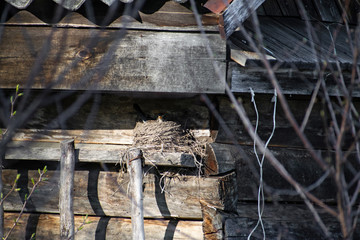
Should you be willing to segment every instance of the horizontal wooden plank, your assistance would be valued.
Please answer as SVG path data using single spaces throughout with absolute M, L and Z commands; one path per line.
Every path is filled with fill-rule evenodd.
M 236 170 L 237 176 L 239 199 L 245 201 L 257 201 L 258 172 L 259 170 L 258 162 L 254 153 L 253 146 L 236 146 L 229 144 L 212 143 L 208 145 L 208 151 L 209 155 L 204 164 L 208 174 L 216 175 Z M 271 147 L 269 149 L 290 174 L 293 178 L 306 188 L 318 181 L 325 174 L 306 150 L 298 149 Z M 264 182 L 269 188 L 270 194 L 266 195 L 267 200 L 271 201 L 275 199 L 282 201 L 302 201 L 300 197 L 296 195 L 295 191 L 290 185 L 275 169 L 265 157 L 263 168 L 263 176 Z M 327 202 L 336 202 L 336 188 L 331 178 L 327 177 L 324 181 L 315 188 L 308 189 L 312 194 Z M 251 162 L 252 166 L 245 160 L 245 156 L 238 149 L 242 148 L 248 158 Z M 324 158 L 328 157 L 329 152 L 325 151 L 318 151 Z M 355 160 L 355 154 L 349 158 Z M 258 151 L 260 161 L 262 156 Z M 251 170 L 255 168 L 256 174 Z
M 203 234 L 202 231 L 202 221 L 181 220 L 177 219 L 163 220 L 154 220 L 144 219 L 144 227 L 146 239 L 201 239 Z M 131 220 L 126 218 L 104 217 L 89 216 L 87 220 L 92 222 L 83 226 L 83 229 L 76 233 L 75 237 L 80 240 L 97 239 L 119 239 L 130 240 L 132 239 L 131 230 Z M 23 215 L 18 226 L 14 230 L 9 239 L 30 239 L 30 237 L 34 232 L 36 235 L 36 239 L 43 240 L 51 239 L 56 240 L 60 239 L 60 216 L 56 214 L 36 214 L 32 213 Z M 5 233 L 8 232 L 13 223 L 13 219 L 17 217 L 19 213 L 5 213 L 5 226 L 4 224 Z M 75 230 L 83 223 L 83 216 L 75 216 Z
M 233 209 L 237 200 L 236 192 L 233 190 L 235 185 L 235 174 L 219 177 L 204 178 L 203 177 L 175 174 L 170 173 L 162 178 L 158 175 L 147 173 L 144 178 L 144 192 L 143 190 L 144 216 L 147 218 L 165 218 L 170 217 L 202 220 L 202 215 L 199 200 L 204 199 L 223 209 Z M 89 171 L 76 171 L 74 181 L 74 214 L 85 214 L 103 216 L 115 216 L 130 217 L 130 201 L 127 194 L 129 179 L 128 174 L 121 175 L 119 172 L 107 172 L 95 170 Z M 46 183 L 41 183 L 32 196 L 31 200 L 27 206 L 26 211 L 48 213 L 58 213 L 59 175 L 59 171 L 50 171 L 46 174 L 49 179 Z M 12 193 L 4 203 L 4 209 L 8 211 L 18 211 L 21 209 L 22 201 L 32 185 L 31 178 L 37 179 L 38 171 L 16 170 L 3 170 L 4 196 L 10 190 L 17 173 L 21 174 L 17 187 L 22 189 L 18 192 Z
M 126 145 L 133 145 L 133 140 L 134 134 L 133 129 L 127 129 L 101 130 L 97 129 L 87 130 L 46 130 L 44 131 L 40 129 L 19 129 L 11 140 L 16 141 L 21 141 L 44 142 L 53 142 L 58 143 L 61 141 L 69 139 L 74 139 L 75 143 L 92 144 L 103 144 Z M 201 142 L 204 141 L 210 141 L 210 130 L 204 129 L 195 129 L 193 130 L 189 130 L 194 137 L 196 139 Z
M 265 203 L 262 218 L 267 239 L 276 239 L 280 236 L 284 239 L 309 239 L 313 240 L 322 239 L 327 239 L 315 221 L 314 217 L 305 204 L 283 204 L 279 203 L 273 204 L 269 203 Z M 258 222 L 258 205 L 255 203 L 238 203 L 236 211 L 229 213 L 221 210 L 202 200 L 204 218 L 203 223 L 204 239 L 215 240 L 227 239 L 232 240 L 239 239 L 243 240 L 247 239 L 250 233 Z M 340 224 L 336 218 L 328 214 L 322 209 L 315 207 L 317 212 L 334 239 L 341 239 L 341 235 Z M 258 239 L 263 239 L 262 228 L 259 224 L 251 238 Z
M 119 129 L 109 130 L 103 129 L 99 130 L 95 129 L 89 130 L 46 130 L 44 131 L 40 129 L 19 129 L 11 140 L 16 141 L 21 141 L 42 142 L 46 142 L 59 143 L 64 140 L 70 139 L 74 139 L 77 144 L 81 143 L 86 144 L 116 144 L 129 145 L 133 144 L 133 129 L 125 129 L 117 130 Z
M 129 92 L 200 93 L 224 93 L 225 85 L 225 45 L 218 34 L 207 34 L 207 40 L 199 33 L 164 32 L 150 31 L 128 31 L 125 36 L 117 30 L 86 29 L 82 28 L 77 29 L 40 27 L 13 27 L 9 26 L 4 28 L 0 45 L 0 57 L 1 61 L 0 74 L 2 88 L 14 88 L 18 84 L 27 88 L 40 89 L 48 87 L 55 89 L 88 90 L 86 89 Z M 220 68 L 220 80 L 216 73 L 213 64 L 214 60 Z M 212 50 L 215 57 L 210 59 L 207 50 L 208 45 Z M 34 82 L 28 81 L 34 78 Z
M 277 239 L 280 235 L 282 239 L 303 239 L 316 240 L 327 239 L 314 219 L 312 214 L 305 205 L 301 204 L 297 205 L 289 204 L 279 204 L 275 205 L 269 204 L 265 204 L 264 211 L 262 219 L 264 224 L 267 239 Z M 256 204 L 239 204 L 238 206 L 237 215 L 230 215 L 224 218 L 224 232 L 225 238 L 230 240 L 239 239 L 247 239 L 247 237 L 255 226 L 258 219 L 258 212 Z M 332 238 L 337 239 L 342 239 L 340 225 L 336 218 L 325 213 L 322 209 L 316 208 L 316 210 L 325 224 L 330 233 Z M 253 238 L 257 238 L 261 239 L 263 237 L 260 225 L 253 234 Z M 359 234 L 359 228 L 356 228 L 354 235 L 355 236 Z
M 121 28 L 126 27 L 131 29 L 175 31 L 200 31 L 192 11 L 185 7 L 173 1 L 161 2 L 163 1 L 158 1 L 157 3 L 143 7 L 139 13 L 138 11 L 137 19 L 124 15 L 121 16 L 121 12 L 115 13 L 111 21 L 105 22 L 105 17 L 101 18 L 100 16 L 93 22 L 78 12 L 69 12 L 58 22 L 54 23 L 55 26 L 60 27 L 73 27 L 77 28 L 81 27 L 92 28 L 97 28 L 101 25 L 107 25 L 108 28 Z M 7 21 L 6 20 L 6 25 L 20 25 L 43 26 L 49 26 L 47 19 L 38 12 L 34 12 L 35 16 L 29 11 L 20 11 Z M 218 15 L 210 13 L 200 14 L 200 16 L 204 29 L 208 31 L 218 31 L 217 27 Z M 50 22 L 54 22 L 52 18 Z M 164 5 L 159 6 L 159 3 Z
M 231 90 L 235 93 L 248 93 L 251 87 L 255 93 L 260 93 L 273 94 L 274 88 L 268 78 L 269 75 L 265 68 L 258 67 L 254 68 L 248 67 L 242 67 L 231 62 L 228 72 L 229 71 L 228 75 L 231 81 Z M 318 77 L 314 71 L 297 70 L 290 67 L 276 70 L 275 73 L 276 78 L 282 90 L 283 94 L 300 95 L 311 95 L 314 90 L 317 83 Z M 344 94 L 336 82 L 332 81 L 334 79 L 328 79 L 326 83 L 329 96 L 343 96 Z M 353 97 L 360 97 L 360 86 L 355 86 L 352 93 Z M 350 76 L 348 72 L 344 72 L 343 75 L 348 82 Z M 243 59 L 243 64 L 250 59 Z
M 12 142 L 5 154 L 5 160 L 9 161 L 14 160 L 27 160 L 50 161 L 59 161 L 61 156 L 60 143 L 42 142 Z M 119 163 L 126 152 L 131 146 L 127 145 L 96 144 L 84 144 L 80 143 L 75 145 L 76 161 L 81 162 L 113 163 Z M 150 165 L 181 167 L 196 167 L 193 155 L 179 152 L 154 152 L 156 153 L 147 154 L 145 158 L 145 164 Z
M 78 101 L 90 92 L 84 92 L 54 91 L 44 98 L 41 91 L 30 91 L 28 100 L 25 96 L 19 99 L 20 103 L 25 98 L 27 102 L 26 105 L 40 102 L 42 103 L 35 111 L 31 118 L 27 119 L 26 123 L 22 128 L 34 130 L 40 138 L 48 139 L 61 138 L 65 135 L 70 135 L 82 141 L 86 139 L 90 141 L 97 139 L 106 143 L 123 144 L 129 143 L 128 132 L 122 130 L 133 130 L 138 122 L 144 120 L 155 120 L 161 115 L 164 121 L 174 121 L 181 125 L 183 129 L 196 130 L 205 130 L 209 129 L 209 109 L 200 101 L 200 96 L 196 95 L 191 97 L 183 97 L 173 94 L 165 96 L 158 94 L 150 96 L 143 95 L 131 96 L 114 93 L 96 93 L 88 95 L 88 100 L 82 104 L 78 104 Z M 14 93 L 15 89 L 5 91 L 8 100 Z M 65 116 L 60 113 L 66 110 L 73 112 L 70 116 Z M 77 132 L 65 131 L 52 131 L 52 129 L 73 130 L 81 130 Z M 17 109 L 19 114 L 25 110 Z M 102 130 L 98 132 L 91 130 Z M 25 135 L 30 133 L 25 132 Z
M 326 139 L 328 139 L 325 129 L 331 124 L 331 119 L 325 119 L 322 113 L 326 112 L 322 105 L 318 100 L 314 105 L 306 125 L 304 129 L 304 133 L 315 149 L 327 149 Z M 276 114 L 276 127 L 274 135 L 270 142 L 270 146 L 279 146 L 286 147 L 305 148 L 300 139 L 290 124 L 279 103 Z M 232 107 L 230 101 L 225 98 L 218 98 L 220 114 L 238 142 L 250 146 L 253 142 L 251 138 L 248 134 L 238 115 Z M 273 126 L 272 118 L 273 114 L 273 91 L 270 95 L 255 94 L 255 100 L 259 114 L 259 122 L 258 135 L 265 141 L 270 136 Z M 308 97 L 291 96 L 286 96 L 289 107 L 297 122 L 301 126 L 310 100 Z M 239 96 L 249 118 L 254 126 L 256 122 L 256 115 L 252 101 L 250 92 L 249 92 L 244 95 Z M 220 125 L 215 141 L 221 143 L 232 143 L 232 137 L 227 134 Z M 343 147 L 345 148 L 355 140 L 347 134 L 346 135 Z M 355 98 L 353 102 L 356 109 L 359 109 L 359 102 Z M 327 126 L 324 126 L 325 122 Z

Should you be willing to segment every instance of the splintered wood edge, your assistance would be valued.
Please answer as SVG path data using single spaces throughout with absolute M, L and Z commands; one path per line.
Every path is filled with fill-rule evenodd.
M 240 65 L 244 67 L 246 66 L 246 62 L 249 60 L 261 60 L 261 56 L 254 52 L 246 51 L 231 49 L 231 59 Z M 277 59 L 269 55 L 265 55 L 266 59 L 269 60 L 275 60 Z

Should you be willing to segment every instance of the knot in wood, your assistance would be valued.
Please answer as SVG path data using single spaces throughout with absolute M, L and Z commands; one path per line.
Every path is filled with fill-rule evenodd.
M 76 54 L 77 57 L 83 59 L 81 60 L 86 60 L 90 58 L 91 57 L 91 53 L 86 47 L 85 49 L 79 50 Z

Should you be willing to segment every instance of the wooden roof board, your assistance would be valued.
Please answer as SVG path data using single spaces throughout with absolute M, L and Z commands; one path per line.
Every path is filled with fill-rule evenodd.
M 298 17 L 300 15 L 297 8 L 295 0 L 285 0 L 287 1 L 281 0 L 277 0 L 277 2 L 280 8 L 283 15 L 284 16 L 294 17 Z
M 261 5 L 263 6 L 265 11 L 267 15 L 272 16 L 282 16 L 282 13 L 277 1 L 278 0 L 267 0 Z
M 88 90 L 87 89 L 130 92 L 161 92 L 184 93 L 225 93 L 225 45 L 218 34 L 208 34 L 206 39 L 199 33 L 131 31 L 119 41 L 117 30 L 49 28 L 39 27 L 24 28 L 14 27 L 5 27 L 0 45 L 0 86 L 4 88 L 14 88 L 17 84 L 26 87 L 30 74 L 35 74 L 35 78 L 31 88 L 44 88 L 58 79 L 64 78 L 52 88 L 57 89 Z M 53 34 L 49 47 L 50 51 L 41 57 L 41 52 L 50 34 Z M 213 66 L 213 60 L 220 68 L 222 80 L 218 78 Z M 208 44 L 214 52 L 215 58 L 211 60 L 206 49 Z M 40 63 L 41 69 L 32 73 L 35 65 Z M 96 43 L 89 44 L 96 39 Z
M 287 63 L 314 63 L 319 60 L 323 61 L 332 62 L 338 60 L 343 64 L 352 64 L 353 59 L 353 55 L 350 48 L 348 36 L 343 26 L 339 24 L 327 25 L 329 29 L 323 24 L 311 23 L 314 27 L 314 33 L 316 34 L 313 40 L 315 45 L 317 55 L 315 55 L 314 51 L 310 44 L 310 39 L 306 30 L 306 22 L 299 19 L 291 18 L 284 20 L 284 18 L 268 17 L 259 17 L 260 25 L 260 29 L 263 35 L 264 46 L 268 54 L 273 56 L 278 60 Z M 252 49 L 246 44 L 244 44 L 245 37 L 238 31 L 233 34 L 230 38 L 230 41 L 242 50 L 248 51 Z M 251 21 L 247 21 L 244 25 L 247 30 L 253 35 L 255 35 Z M 336 56 L 334 54 L 334 50 L 332 47 L 332 36 L 335 42 Z
M 352 54 L 348 41 L 348 36 L 345 30 L 343 25 L 339 24 L 332 24 L 328 25 L 323 23 L 311 22 L 310 25 L 314 27 L 314 32 L 315 36 L 313 37 L 314 43 L 321 52 L 323 54 L 323 58 L 333 60 L 335 57 L 330 57 L 333 53 L 333 40 L 335 41 L 335 45 L 337 56 L 340 62 L 347 63 L 352 63 Z M 287 21 L 282 21 L 276 18 L 274 20 L 282 24 L 287 26 L 291 30 L 296 32 L 309 41 L 309 37 L 306 30 L 306 26 L 305 22 L 298 20 L 294 19 L 290 19 Z M 336 38 L 334 37 L 336 32 Z
M 319 19 L 319 16 L 315 6 L 312 0 L 303 0 L 301 1 L 306 12 L 306 13 L 310 19 Z M 304 18 L 303 14 L 299 9 L 299 15 L 302 17 L 300 18 Z
M 273 56 L 277 59 L 284 62 L 308 62 L 310 57 L 311 59 L 312 52 L 309 46 L 308 46 L 302 42 L 302 36 L 295 32 L 290 30 L 282 24 L 275 21 L 271 18 L 268 17 L 260 19 L 260 28 L 263 35 L 264 45 L 269 54 Z M 245 25 L 247 29 L 253 28 L 251 23 L 249 23 Z
M 320 18 L 322 21 L 331 22 L 340 22 L 341 20 L 341 16 L 336 2 L 335 1 L 313 0 L 315 6 L 319 14 Z

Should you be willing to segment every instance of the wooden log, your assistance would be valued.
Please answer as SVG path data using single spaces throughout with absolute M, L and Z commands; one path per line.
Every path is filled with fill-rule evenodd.
M 58 161 L 61 154 L 59 147 L 59 143 L 47 142 L 28 142 L 12 142 L 9 147 L 5 155 L 5 160 L 9 161 L 12 160 L 24 160 L 47 161 Z M 113 163 L 119 163 L 130 145 L 93 144 L 76 144 L 76 161 L 81 162 Z M 181 167 L 188 167 L 192 168 L 196 167 L 193 154 L 177 152 L 170 153 L 164 152 L 162 153 L 157 153 L 149 154 L 145 160 L 145 164 L 150 165 Z
M 224 218 L 220 212 L 222 212 L 221 211 L 211 204 L 207 202 L 202 200 L 201 202 L 200 200 L 202 210 L 203 218 L 203 225 L 204 239 L 209 240 L 219 240 L 224 239 L 224 235 L 223 226 Z
M 203 235 L 202 228 L 202 221 L 173 219 L 166 220 L 164 219 L 159 220 L 149 219 L 145 219 L 144 222 L 146 239 L 172 239 L 176 240 L 195 239 L 202 239 Z M 86 224 L 75 236 L 77 240 L 100 239 L 104 239 L 113 240 L 117 239 L 132 240 L 131 229 L 131 220 L 127 218 L 103 217 L 89 216 L 87 220 L 92 222 L 90 224 Z M 60 216 L 56 214 L 41 214 L 33 213 L 29 214 L 25 213 L 21 219 L 20 223 L 15 229 L 11 236 L 10 234 L 10 239 L 30 239 L 31 234 L 35 233 L 38 240 L 46 240 L 51 239 L 56 240 L 60 240 Z M 13 219 L 17 217 L 17 213 L 5 213 L 5 231 L 6 233 L 13 223 Z M 83 216 L 75 215 L 75 222 L 76 230 L 83 222 Z
M 326 239 L 317 223 L 316 223 L 312 214 L 304 204 L 277 204 L 279 205 L 266 204 L 263 216 L 263 220 L 267 239 L 277 239 L 280 235 L 282 239 L 306 239 L 317 240 Z M 237 215 L 229 215 L 224 222 L 224 227 L 225 239 L 233 240 L 234 239 L 246 239 L 250 232 L 257 223 L 257 204 L 239 204 L 238 206 Z M 317 211 L 334 239 L 342 239 L 340 227 L 339 223 L 336 218 L 325 213 L 322 209 L 316 208 Z M 252 237 L 261 239 L 262 237 L 261 227 L 259 226 Z M 359 235 L 359 228 L 356 228 L 354 236 Z
M 75 170 L 75 151 L 74 140 L 66 140 L 61 142 L 60 147 L 61 151 L 60 166 L 60 180 L 59 201 L 60 223 L 60 236 L 62 240 L 73 240 L 75 231 L 74 222 L 73 199 L 74 174 Z
M 163 177 L 148 173 L 144 178 L 144 218 L 165 218 L 170 217 L 190 219 L 202 219 L 202 215 L 199 200 L 204 199 L 220 208 L 230 210 L 234 208 L 237 202 L 236 185 L 235 183 L 236 179 L 234 173 L 225 176 L 204 178 L 195 176 L 188 176 L 175 174 L 170 177 Z M 108 172 L 94 170 L 90 171 L 75 171 L 74 182 L 74 214 L 85 214 L 103 216 L 119 216 L 130 217 L 130 201 L 127 194 L 129 179 L 128 173 L 121 175 L 117 172 Z M 59 171 L 48 171 L 47 177 L 50 179 L 45 183 L 41 183 L 32 197 L 31 202 L 25 210 L 35 212 L 58 213 L 59 177 Z M 18 172 L 22 174 L 20 179 L 20 183 L 18 187 L 22 189 L 20 192 L 12 193 L 4 204 L 5 211 L 18 211 L 22 205 L 22 200 L 26 192 L 31 186 L 31 177 L 36 178 L 38 174 L 37 171 L 17 170 L 4 170 L 3 180 L 4 182 L 4 195 L 8 192 Z M 161 187 L 165 187 L 163 192 Z
M 130 187 L 131 209 L 132 233 L 133 239 L 145 240 L 144 229 L 144 221 L 143 200 L 143 196 L 142 192 L 143 188 L 143 170 L 142 166 L 143 164 L 143 160 L 142 151 L 136 148 L 132 148 L 127 151 L 127 158 L 126 160 L 129 172 L 130 178 Z
M 191 34 L 178 32 L 128 31 L 127 35 L 123 37 L 119 32 L 114 30 L 58 28 L 34 27 L 6 27 L 3 32 L 0 47 L 0 58 L 3 59 L 0 74 L 2 88 L 14 88 L 18 84 L 27 88 L 40 89 L 51 86 L 53 89 L 88 90 L 132 92 L 193 93 L 225 93 L 225 45 L 218 34 L 207 34 L 208 41 L 205 41 L 200 33 Z M 34 82 L 28 86 L 28 79 L 37 58 L 41 58 L 41 71 L 33 72 Z M 219 66 L 222 79 L 219 79 L 213 67 L 214 60 Z M 215 59 L 208 58 L 207 45 L 213 50 Z M 28 42 L 32 42 L 32 49 L 28 49 Z M 43 51 L 43 47 L 49 47 L 49 51 Z M 21 59 L 22 65 L 17 64 Z M 164 69 L 171 69 L 171 71 L 164 71 Z
M 241 157 L 238 150 L 237 150 L 236 146 L 225 144 L 214 143 L 210 143 L 206 145 L 206 158 L 204 162 L 205 170 L 205 175 L 214 175 L 223 174 L 231 171 L 235 171 L 236 167 L 236 163 Z
M 253 150 L 253 146 L 238 146 L 243 149 L 247 156 L 253 164 L 252 168 L 240 153 L 235 146 L 228 144 L 222 144 L 214 143 L 209 145 L 210 157 L 208 157 L 205 163 L 213 173 L 222 174 L 223 170 L 236 169 L 237 177 L 238 188 L 239 200 L 246 201 L 257 201 L 257 190 L 259 181 L 255 176 L 259 176 L 252 171 L 254 165 L 258 170 L 258 164 Z M 277 147 L 269 147 L 273 154 L 287 170 L 293 178 L 305 187 L 307 187 L 313 184 L 325 174 L 306 150 Z M 271 188 L 272 195 L 267 195 L 266 199 L 270 201 L 276 199 L 282 201 L 302 201 L 300 197 L 296 195 L 294 190 L 272 166 L 265 157 L 263 169 L 263 177 L 265 185 Z M 329 176 L 320 184 L 315 189 L 311 189 L 311 193 L 326 202 L 336 202 L 336 188 L 332 180 Z M 331 157 L 327 151 L 318 151 L 325 159 Z M 354 154 L 349 159 L 356 159 Z M 260 158 L 263 156 L 259 153 Z

